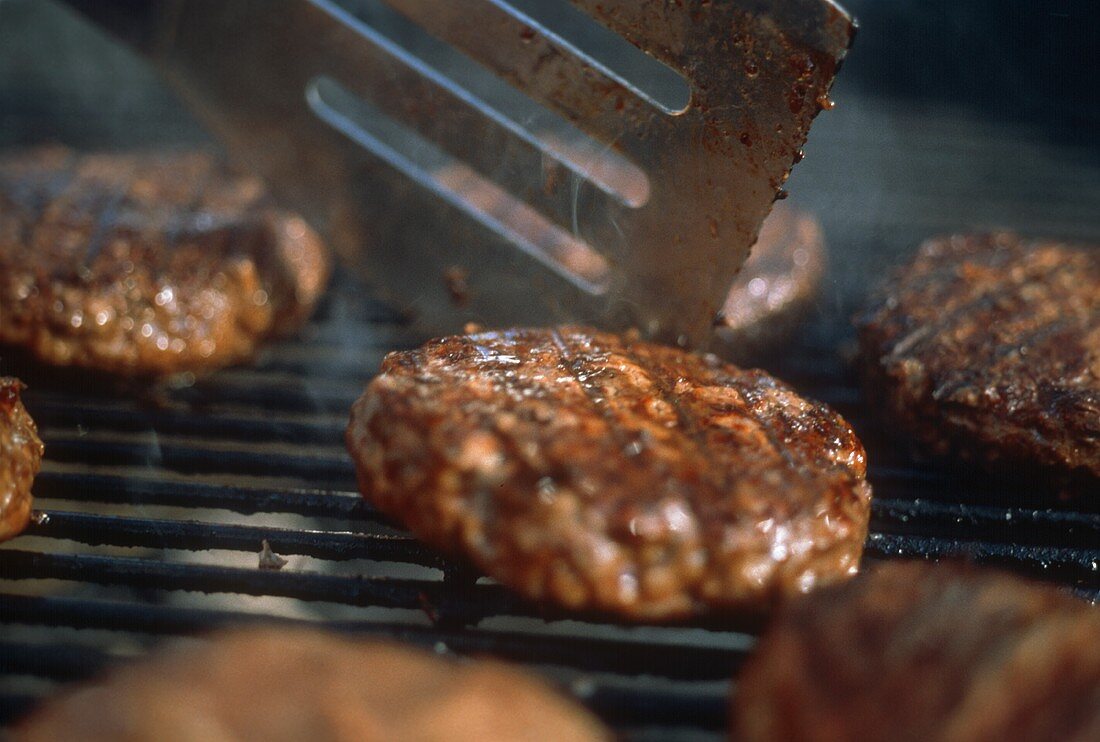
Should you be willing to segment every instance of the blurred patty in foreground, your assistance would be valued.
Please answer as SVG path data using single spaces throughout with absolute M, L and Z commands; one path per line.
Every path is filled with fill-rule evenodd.
M 786 740 L 793 742 L 832 742 L 838 740 L 943 740 L 947 742 L 1077 740 L 1100 740 L 1100 610 L 1056 588 L 970 565 L 897 562 L 882 565 L 848 583 L 822 590 L 786 608 L 766 633 L 738 678 L 734 701 L 734 738 L 743 742 Z
M 44 740 L 166 742 L 261 740 L 268 742 L 457 742 L 489 740 L 504 742 L 606 742 L 611 736 L 586 709 L 554 692 L 535 676 L 493 660 L 461 662 L 390 642 L 349 639 L 317 630 L 260 628 L 225 632 L 211 637 L 203 646 L 165 650 L 109 673 L 107 677 L 69 689 L 37 710 L 15 728 L 14 739 L 23 742 Z

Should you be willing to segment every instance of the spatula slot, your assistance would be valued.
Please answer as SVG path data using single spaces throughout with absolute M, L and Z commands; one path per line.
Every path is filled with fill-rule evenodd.
M 618 81 L 641 98 L 666 114 L 676 115 L 685 111 L 691 103 L 691 89 L 688 80 L 680 73 L 659 60 L 649 55 L 565 0 L 492 0 L 503 6 L 512 8 L 516 16 L 528 18 L 546 32 L 552 34 L 610 77 Z
M 383 113 L 378 107 L 355 95 L 331 78 L 321 76 L 310 81 L 306 91 L 306 101 L 319 118 L 390 165 L 560 274 L 588 293 L 598 295 L 606 290 L 610 274 L 609 262 L 587 244 L 555 224 L 531 207 L 401 123 Z
M 349 24 L 387 49 L 389 53 L 434 83 L 436 95 L 424 98 L 432 102 L 413 111 L 393 109 L 391 100 L 370 97 L 374 104 L 418 130 L 420 134 L 548 214 L 557 212 L 559 224 L 569 225 L 575 217 L 568 202 L 572 195 L 567 189 L 564 216 L 560 202 L 554 207 L 553 186 L 544 187 L 545 182 L 559 183 L 549 171 L 559 164 L 575 179 L 584 180 L 625 207 L 638 208 L 646 204 L 650 196 L 650 182 L 645 172 L 607 143 L 597 140 L 445 41 L 439 39 L 380 0 L 342 0 L 337 5 L 349 14 Z M 480 138 L 470 125 L 449 131 L 447 122 L 470 120 L 471 115 L 482 117 L 500 133 L 499 140 Z M 582 13 L 569 8 L 587 27 L 602 30 L 666 73 L 675 74 L 669 68 L 653 60 Z M 526 156 L 532 150 L 541 155 L 541 163 Z M 481 163 L 467 156 L 481 156 Z M 575 190 L 566 180 L 565 188 Z

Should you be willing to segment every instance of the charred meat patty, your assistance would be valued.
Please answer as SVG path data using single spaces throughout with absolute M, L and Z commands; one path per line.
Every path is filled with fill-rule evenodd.
M 161 376 L 176 372 L 209 370 L 249 358 L 264 339 L 296 329 L 307 317 L 325 287 L 329 259 L 317 236 L 301 219 L 272 208 L 258 179 L 233 175 L 205 153 L 129 154 L 79 154 L 61 147 L 13 152 L 0 158 L 0 342 L 24 347 L 47 364 L 83 367 L 126 376 Z
M 44 449 L 35 424 L 20 400 L 20 394 L 24 386 L 19 380 L 8 377 L 0 377 L 0 542 L 20 534 L 26 526 L 30 518 L 32 502 L 31 485 L 39 470 Z
M 1100 610 L 1056 588 L 962 564 L 888 563 L 844 585 L 828 588 L 787 607 L 767 632 L 738 678 L 734 704 L 734 738 L 741 741 L 930 740 L 965 742 L 981 740 L 1100 740 Z
M 571 609 L 610 612 L 635 620 L 673 620 L 710 612 L 765 607 L 775 599 L 852 575 L 857 569 L 867 528 L 870 495 L 862 446 L 845 421 L 828 407 L 805 399 L 762 371 L 738 369 L 714 358 L 579 327 L 524 329 L 436 339 L 418 350 L 391 353 L 352 411 L 346 439 L 366 498 L 436 548 L 468 557 L 487 574 L 532 599 L 550 601 Z
M 73 688 L 45 704 L 15 728 L 13 738 L 21 742 L 62 739 L 89 742 L 115 740 L 253 740 L 299 742 L 479 741 L 526 742 L 545 741 L 586 742 L 610 739 L 609 733 L 584 708 L 563 698 L 534 677 L 497 662 L 477 661 L 462 664 L 393 643 L 345 639 L 314 630 L 250 629 L 216 635 L 199 648 L 164 650 L 152 657 L 121 668 L 96 682 Z
M 714 350 L 723 357 L 739 363 L 749 362 L 775 349 L 794 333 L 800 321 L 811 309 L 825 271 L 826 251 L 820 225 L 813 216 L 781 201 L 776 203 L 764 223 L 750 256 L 732 286 L 715 327 Z
M 935 238 L 921 246 L 915 258 L 892 278 L 856 321 L 869 388 L 894 426 L 903 429 L 936 455 L 950 454 L 989 465 L 989 469 L 1015 477 L 1026 468 L 1094 481 L 1100 477 L 1100 249 L 998 233 Z

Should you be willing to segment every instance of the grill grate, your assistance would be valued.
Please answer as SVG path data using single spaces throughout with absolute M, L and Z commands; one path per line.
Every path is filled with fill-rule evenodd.
M 355 491 L 353 469 L 341 445 L 347 410 L 386 350 L 415 344 L 395 315 L 340 285 L 320 315 L 299 339 L 273 347 L 251 368 L 227 371 L 187 388 L 169 391 L 154 405 L 115 392 L 84 388 L 51 371 L 15 367 L 33 384 L 25 399 L 47 442 L 47 461 L 34 489 L 46 518 L 0 550 L 0 717 L 10 722 L 61 683 L 85 678 L 166 638 L 195 635 L 217 627 L 255 622 L 320 623 L 351 633 L 392 637 L 459 655 L 490 654 L 531 665 L 585 701 L 629 739 L 712 739 L 724 736 L 730 676 L 752 645 L 755 623 L 666 628 L 620 626 L 542 611 L 419 544 L 365 504 Z M 832 343 L 810 339 L 774 367 L 778 375 L 841 410 L 865 436 L 876 493 L 869 558 L 963 556 L 1060 581 L 1095 601 L 1100 591 L 1100 512 L 1047 507 L 1037 493 L 1011 492 L 914 465 L 879 437 Z M 280 571 L 257 569 L 258 553 L 264 539 L 291 563 Z

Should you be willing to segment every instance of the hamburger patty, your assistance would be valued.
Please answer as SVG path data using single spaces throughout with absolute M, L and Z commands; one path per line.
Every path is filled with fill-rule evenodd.
M 850 740 L 1100 740 L 1100 610 L 1053 588 L 988 570 L 953 564 L 893 563 L 881 566 L 847 584 L 826 589 L 787 608 L 768 631 L 739 676 L 734 701 L 734 738 L 746 742 L 761 740 L 819 741 Z
M 32 503 L 31 484 L 39 469 L 44 449 L 35 425 L 19 398 L 24 386 L 19 380 L 8 377 L 0 377 L 0 541 L 10 539 L 23 531 L 29 521 Z
M 823 405 L 805 399 L 761 370 L 745 371 L 709 357 L 582 328 L 555 329 L 523 329 L 437 339 L 417 350 L 391 353 L 353 409 L 346 437 L 364 495 L 378 508 L 406 524 L 419 538 L 446 551 L 466 555 L 490 576 L 531 598 L 643 620 L 677 619 L 712 611 L 764 607 L 774 599 L 854 574 L 867 530 L 870 490 L 865 481 L 864 449 L 844 420 Z
M 311 311 L 327 282 L 328 258 L 317 236 L 300 218 L 272 209 L 257 179 L 232 175 L 204 153 L 126 154 L 79 154 L 57 147 L 22 151 L 0 158 L 0 342 L 23 346 L 47 364 L 90 368 L 127 376 L 159 376 L 181 371 L 205 371 L 249 358 L 263 339 L 298 328 Z
M 169 650 L 117 670 L 97 682 L 72 689 L 51 700 L 15 728 L 14 740 L 29 742 L 39 740 L 225 740 L 341 742 L 474 740 L 591 742 L 611 737 L 586 710 L 558 695 L 535 678 L 498 662 L 482 661 L 462 664 L 392 643 L 344 639 L 315 630 L 251 629 L 219 634 L 199 648 Z
M 990 470 L 1017 477 L 1023 467 L 1092 479 L 1100 477 L 1100 251 L 1096 249 L 997 233 L 936 238 L 922 245 L 915 258 L 883 287 L 871 306 L 856 318 L 864 369 L 871 394 L 880 400 L 892 426 L 899 426 L 935 455 L 950 454 L 989 465 Z
M 799 322 L 812 306 L 825 270 L 826 254 L 821 228 L 814 217 L 781 201 L 776 203 L 764 223 L 750 256 L 732 286 L 715 327 L 714 350 L 722 356 L 740 363 L 750 361 L 776 348 L 794 332 Z

